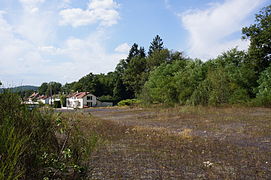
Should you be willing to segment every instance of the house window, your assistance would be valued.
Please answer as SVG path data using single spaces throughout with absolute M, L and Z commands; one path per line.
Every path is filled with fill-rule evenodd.
M 87 102 L 87 106 L 90 107 L 92 107 L 93 106 L 92 102 Z
M 87 96 L 87 100 L 92 100 L 92 96 Z

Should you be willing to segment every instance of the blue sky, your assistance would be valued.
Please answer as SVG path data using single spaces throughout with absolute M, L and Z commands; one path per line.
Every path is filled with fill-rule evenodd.
M 200 58 L 205 61 L 216 56 L 225 51 L 237 46 L 240 49 L 246 50 L 250 42 L 241 40 L 241 28 L 254 22 L 254 16 L 261 8 L 270 4 L 270 0 L 56 0 L 0 0 L 0 79 L 6 87 L 26 84 L 39 85 L 43 82 L 55 81 L 63 83 L 75 81 L 89 73 L 106 73 L 113 70 L 120 59 L 126 58 L 130 46 L 135 42 L 144 47 L 148 50 L 149 45 L 155 35 L 159 34 L 163 40 L 165 45 L 168 49 L 182 51 L 188 56 L 194 58 Z

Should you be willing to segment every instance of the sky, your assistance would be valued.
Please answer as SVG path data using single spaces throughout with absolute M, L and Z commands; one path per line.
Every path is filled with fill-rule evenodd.
M 132 44 L 136 43 L 148 50 L 150 43 L 155 36 L 159 35 L 163 40 L 165 47 L 171 50 L 184 52 L 186 56 L 193 58 L 199 58 L 205 61 L 216 57 L 223 52 L 235 47 L 241 50 L 246 50 L 249 44 L 248 40 L 241 40 L 241 28 L 254 23 L 255 15 L 262 8 L 270 4 L 270 0 L 0 0 L 0 80 L 5 87 L 24 85 L 39 85 L 43 82 L 57 81 L 63 84 L 75 81 L 90 73 L 106 73 L 114 70 L 120 59 L 126 58 Z

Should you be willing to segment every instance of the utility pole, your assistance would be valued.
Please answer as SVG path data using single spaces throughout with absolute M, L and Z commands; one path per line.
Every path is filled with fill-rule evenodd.
M 50 81 L 49 85 L 50 87 L 50 91 L 51 103 L 50 103 L 52 107 L 52 85 Z

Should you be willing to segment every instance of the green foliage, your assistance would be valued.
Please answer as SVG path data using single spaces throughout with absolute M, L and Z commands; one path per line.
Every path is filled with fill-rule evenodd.
M 50 116 L 49 114 L 42 114 L 34 110 L 30 111 L 23 105 L 21 105 L 20 100 L 18 95 L 11 93 L 6 92 L 0 95 L 0 99 L 2 103 L 0 105 L 0 114 L 1 138 L 3 138 L 0 142 L 0 156 L 3 161 L 0 168 L 2 173 L 1 176 L 7 178 L 11 175 L 12 171 L 3 171 L 4 168 L 14 169 L 12 177 L 15 178 L 19 176 L 29 177 L 29 178 L 33 175 L 35 175 L 41 166 L 40 162 L 38 160 L 39 154 L 43 151 L 57 149 L 57 145 L 53 142 L 56 140 L 52 131 L 52 126 Z
M 52 82 L 48 83 L 44 82 L 38 89 L 38 93 L 42 95 L 46 95 L 48 96 L 52 95 L 57 94 L 60 92 L 61 92 L 61 87 L 62 87 L 61 83 L 56 82 Z
M 267 69 L 260 74 L 260 77 L 258 81 L 259 85 L 257 89 L 257 93 L 256 100 L 258 101 L 259 105 L 270 106 L 271 106 L 271 67 L 270 65 Z
M 53 106 L 55 108 L 61 108 L 61 101 L 54 101 Z
M 148 71 L 150 71 L 162 64 L 170 61 L 170 54 L 169 50 L 165 49 L 158 51 L 154 51 L 151 56 L 148 57 L 146 61 L 147 61 L 147 65 Z
M 197 61 L 187 61 L 187 63 L 185 67 L 176 72 L 173 79 L 174 79 L 176 91 L 178 95 L 178 102 L 181 104 L 186 104 L 190 98 L 194 91 L 202 80 L 205 78 L 205 71 L 204 73 L 202 66 L 202 62 L 199 60 L 195 60 Z
M 175 60 L 170 63 L 163 64 L 155 69 L 151 72 L 148 80 L 145 84 L 141 96 L 141 98 L 152 103 L 165 103 L 169 104 L 173 103 L 199 105 L 197 104 L 206 105 L 210 105 L 245 103 L 254 96 L 252 87 L 254 86 L 256 77 L 253 69 L 248 68 L 247 64 L 245 63 L 246 57 L 245 53 L 234 48 L 234 49 L 224 53 L 216 59 L 204 63 L 197 59 L 195 60 Z
M 126 70 L 124 72 L 123 79 L 127 89 L 137 94 L 140 92 L 142 87 L 146 80 L 146 59 L 144 58 L 139 57 L 135 57 L 131 59 L 128 65 Z
M 62 94 L 64 95 L 60 95 L 60 102 L 62 107 L 66 107 L 66 99 L 67 99 L 66 95 Z
M 181 60 L 179 61 L 175 61 L 174 63 L 170 64 L 163 64 L 150 73 L 149 80 L 145 83 L 142 96 L 142 99 L 147 100 L 152 103 L 174 103 L 178 101 L 178 98 L 177 91 L 174 78 L 175 74 L 186 66 L 186 61 Z
M 26 106 L 21 104 L 19 96 L 12 93 L 5 92 L 5 93 L 0 94 L 0 148 L 0 179 L 44 179 L 42 178 L 57 179 L 59 178 L 66 179 L 73 177 L 73 179 L 79 179 L 86 166 L 85 157 L 95 146 L 99 139 L 95 134 L 86 134 L 80 128 L 81 126 L 79 120 L 72 117 L 64 118 L 59 114 L 57 115 L 47 108 L 40 110 L 35 109 L 30 111 Z
M 271 51 L 271 20 L 271 5 L 269 5 L 261 10 L 257 15 L 256 13 L 256 23 L 251 25 L 251 26 L 243 28 L 242 31 L 244 35 L 243 38 L 245 39 L 249 39 L 250 41 L 249 52 L 248 50 L 250 64 L 254 67 L 257 72 L 258 73 L 259 73 L 269 66 L 269 65 L 271 61 L 271 55 L 270 57 Z
M 15 128 L 10 125 L 10 124 L 6 122 L 3 124 L 1 124 L 0 129 L 0 155 L 1 159 L 0 164 L 0 179 L 3 180 L 14 180 L 18 179 L 22 177 L 24 173 L 24 169 L 23 168 L 19 163 L 19 159 L 25 150 L 27 141 L 28 141 L 28 137 L 25 136 L 21 138 L 19 134 L 15 132 Z
M 159 35 L 156 35 L 156 36 L 151 43 L 150 47 L 149 48 L 149 53 L 148 51 L 149 56 L 151 56 L 153 52 L 154 53 L 155 51 L 159 51 L 163 49 L 163 42 Z
M 141 101 L 136 99 L 125 99 L 127 100 L 123 100 L 118 103 L 118 106 L 133 106 L 137 105 L 141 103 Z
M 253 95 L 252 89 L 248 89 L 253 86 L 253 79 L 255 79 L 255 72 L 251 69 L 245 64 L 245 60 L 246 56 L 245 53 L 234 48 L 228 52 L 224 53 L 216 59 L 213 60 L 206 63 L 204 68 L 207 72 L 207 76 L 199 85 L 193 93 L 190 100 L 190 104 L 196 105 L 199 104 L 205 105 L 209 104 L 212 105 L 225 104 L 229 103 L 231 104 L 240 103 L 244 103 L 248 102 Z
M 141 47 L 139 48 L 138 44 L 134 43 L 131 48 L 129 52 L 128 56 L 126 60 L 126 63 L 129 63 L 130 60 L 135 57 L 139 57 L 143 58 L 147 55 L 145 55 L 145 51 L 143 47 Z
M 109 95 L 104 95 L 106 96 L 100 96 L 99 99 L 100 101 L 105 102 L 113 102 L 117 100 L 113 97 Z

